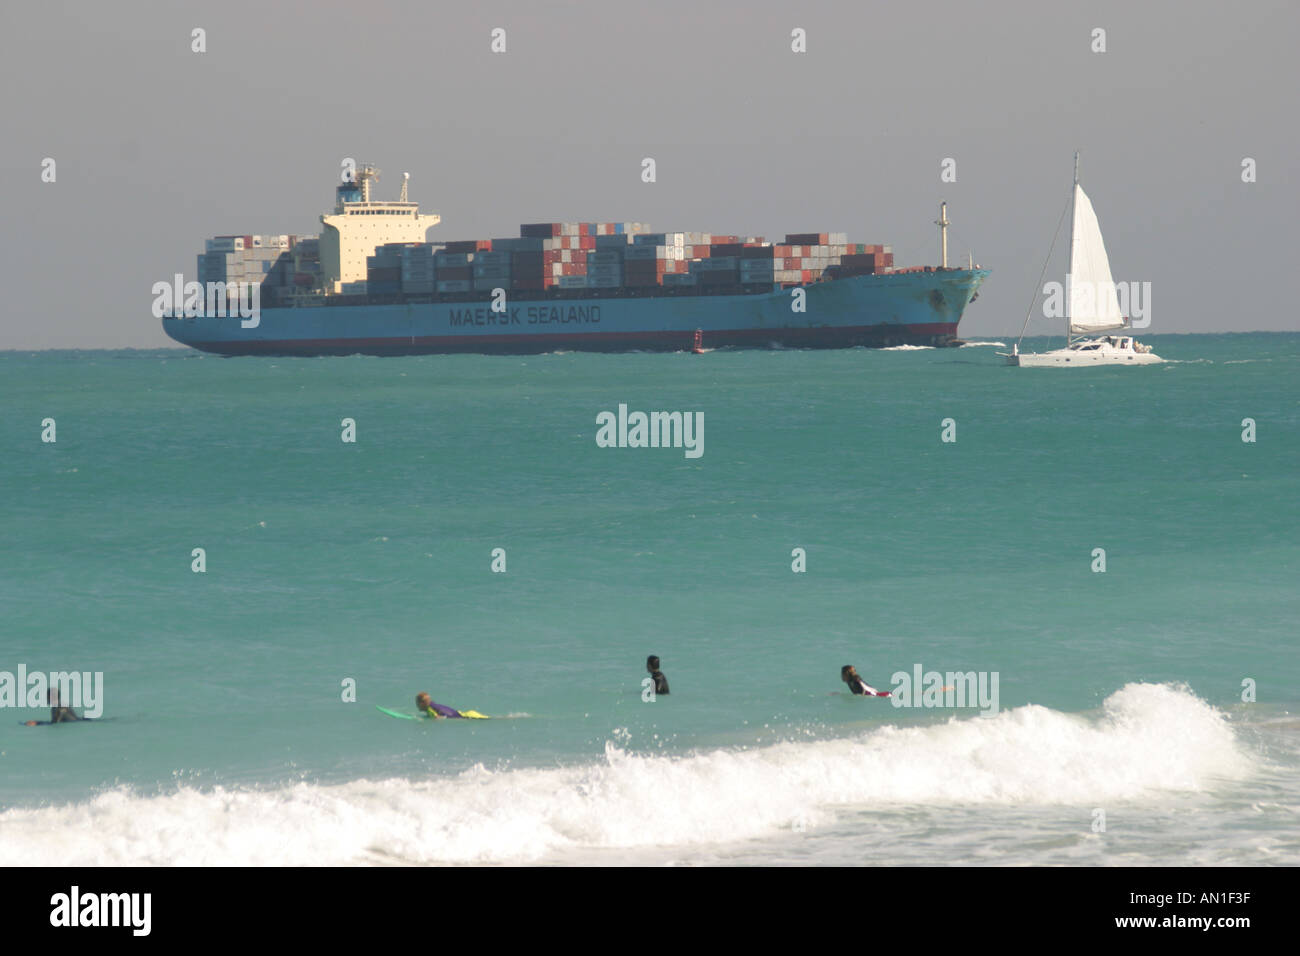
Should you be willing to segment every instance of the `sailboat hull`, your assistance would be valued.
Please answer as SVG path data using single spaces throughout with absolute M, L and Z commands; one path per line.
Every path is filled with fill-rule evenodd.
M 1084 342 L 1085 348 L 1074 347 L 1043 353 L 1014 353 L 1006 356 L 1006 364 L 1022 367 L 1065 367 L 1070 368 L 1112 366 L 1131 366 L 1161 364 L 1164 360 L 1153 353 L 1104 345 L 1094 348 L 1087 348 Z

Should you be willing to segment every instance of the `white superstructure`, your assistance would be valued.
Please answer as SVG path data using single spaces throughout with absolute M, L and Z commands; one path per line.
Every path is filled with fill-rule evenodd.
M 356 171 L 354 180 L 338 186 L 335 213 L 321 216 L 320 257 L 323 285 L 328 291 L 339 292 L 343 283 L 367 280 L 367 257 L 373 255 L 377 246 L 395 242 L 425 242 L 428 229 L 441 222 L 438 214 L 420 214 L 417 203 L 406 201 L 407 192 L 405 175 L 400 200 L 395 202 L 373 201 L 370 197 L 371 180 L 378 179 L 380 170 L 369 164 L 362 164 Z

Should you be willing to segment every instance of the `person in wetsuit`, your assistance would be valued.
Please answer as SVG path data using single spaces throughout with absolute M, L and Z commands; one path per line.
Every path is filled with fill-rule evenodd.
M 664 674 L 659 670 L 660 664 L 659 656 L 651 655 L 647 657 L 646 668 L 654 682 L 654 692 L 657 696 L 661 694 L 666 695 L 670 693 L 668 683 Z
M 420 692 L 416 698 L 416 705 L 420 713 L 433 718 L 463 718 L 462 714 L 453 708 L 433 702 L 427 692 Z
M 58 690 L 51 687 L 47 695 L 47 701 L 51 708 L 51 714 L 50 723 L 53 724 L 80 720 L 70 707 L 61 706 Z
M 891 696 L 890 691 L 880 692 L 866 684 L 853 665 L 844 665 L 841 670 L 841 678 L 848 686 L 853 695 L 859 695 L 885 697 Z
M 26 726 L 38 726 L 93 719 L 89 718 L 78 717 L 72 709 L 61 705 L 58 690 L 51 687 L 47 692 L 47 703 L 51 708 L 51 719 L 47 722 L 31 720 L 24 722 Z

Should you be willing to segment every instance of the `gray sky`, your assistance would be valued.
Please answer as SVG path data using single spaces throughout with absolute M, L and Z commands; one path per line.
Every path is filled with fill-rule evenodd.
M 223 0 L 197 3 L 5 3 L 1 14 L 4 146 L 0 161 L 9 195 L 0 250 L 0 349 L 170 346 L 150 311 L 152 284 L 180 271 L 192 279 L 203 239 L 220 233 L 317 233 L 345 156 L 381 166 L 378 198 L 396 198 L 403 170 L 411 173 L 411 198 L 444 217 L 431 240 L 516 235 L 521 221 L 642 220 L 657 228 L 781 236 L 794 231 L 847 231 L 852 241 L 893 243 L 898 266 L 938 262 L 937 203 L 949 202 L 950 256 L 964 262 L 967 249 L 993 274 L 960 326 L 967 337 L 1018 332 L 1069 189 L 1073 150 L 1082 151 L 1082 181 L 1098 211 L 1116 279 L 1152 282 L 1152 333 L 1300 329 L 1290 284 L 1296 250 L 1300 5 L 1293 2 L 1042 3 L 682 2 L 288 3 Z M 490 52 L 490 30 L 506 29 L 507 53 Z M 939 182 L 944 157 L 957 160 L 957 183 Z M 807 30 L 807 53 L 791 53 L 791 29 Z M 641 159 L 656 159 L 658 182 L 641 182 Z M 1030 332 L 1061 334 L 1060 323 L 1036 317 Z M 193 28 L 207 30 L 207 53 L 190 52 Z M 1258 182 L 1241 182 L 1242 158 L 1256 159 Z M 40 181 L 45 156 L 57 160 L 57 182 Z M 1106 53 L 1090 51 L 1096 27 L 1106 29 Z M 1065 271 L 1059 245 L 1051 280 Z

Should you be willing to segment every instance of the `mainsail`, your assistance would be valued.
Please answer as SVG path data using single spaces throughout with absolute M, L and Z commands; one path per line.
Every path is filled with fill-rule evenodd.
M 1099 225 L 1093 206 L 1081 187 L 1075 183 L 1074 206 L 1069 285 L 1069 334 L 1074 335 L 1093 334 L 1127 327 L 1119 307 L 1118 299 Z

